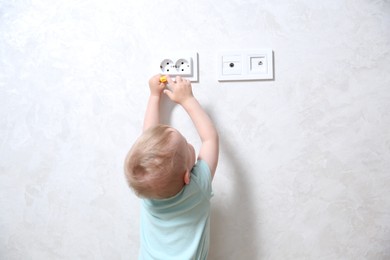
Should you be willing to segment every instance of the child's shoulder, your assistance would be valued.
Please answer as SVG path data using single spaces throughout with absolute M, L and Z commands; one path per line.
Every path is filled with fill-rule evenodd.
M 191 173 L 191 177 L 190 186 L 192 181 L 193 182 L 200 187 L 201 191 L 208 193 L 206 194 L 211 194 L 211 184 L 212 178 L 210 169 L 207 163 L 203 160 L 198 160 L 192 169 Z

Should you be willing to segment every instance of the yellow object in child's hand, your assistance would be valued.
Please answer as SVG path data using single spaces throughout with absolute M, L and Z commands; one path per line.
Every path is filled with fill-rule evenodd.
M 161 76 L 160 78 L 160 82 L 163 83 L 167 82 L 167 77 L 165 76 Z

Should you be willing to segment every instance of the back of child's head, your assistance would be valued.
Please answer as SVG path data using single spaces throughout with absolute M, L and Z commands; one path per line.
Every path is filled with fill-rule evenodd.
M 186 170 L 186 158 L 182 151 L 182 140 L 176 136 L 180 134 L 174 129 L 165 125 L 158 125 L 148 129 L 140 136 L 132 147 L 127 156 L 125 162 L 125 172 L 129 185 L 135 192 L 138 196 L 148 198 L 159 199 L 168 198 L 174 195 L 180 191 L 184 185 L 183 177 Z

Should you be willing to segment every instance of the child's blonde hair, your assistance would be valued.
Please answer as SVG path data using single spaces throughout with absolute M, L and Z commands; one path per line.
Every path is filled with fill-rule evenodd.
M 174 128 L 164 125 L 157 125 L 146 130 L 137 140 L 129 152 L 125 160 L 125 174 L 129 184 L 138 196 L 142 197 L 159 199 L 171 197 L 180 191 L 184 185 L 184 181 L 183 177 L 186 171 L 186 157 L 180 149 L 180 144 L 173 139 L 175 132 Z

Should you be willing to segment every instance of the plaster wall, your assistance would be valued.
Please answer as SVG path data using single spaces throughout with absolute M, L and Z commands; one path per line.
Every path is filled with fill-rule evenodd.
M 122 169 L 123 159 L 131 144 L 140 133 L 148 92 L 147 81 L 156 71 L 151 68 L 153 57 L 166 51 L 190 50 L 199 52 L 199 82 L 193 84 L 193 92 L 213 119 L 220 133 L 221 145 L 220 162 L 214 182 L 211 227 L 212 233 L 210 259 L 390 259 L 390 89 L 390 2 L 361 0 L 317 1 L 307 0 L 285 1 L 223 0 L 173 1 L 98 1 L 2 0 L 0 7 L 0 259 L 136 259 L 139 243 L 139 201 L 126 186 Z M 275 77 L 272 81 L 218 83 L 216 66 L 217 52 L 221 50 L 268 48 L 274 49 Z M 197 149 L 200 143 L 192 124 L 181 108 L 164 100 L 162 107 L 163 121 L 177 127 Z

